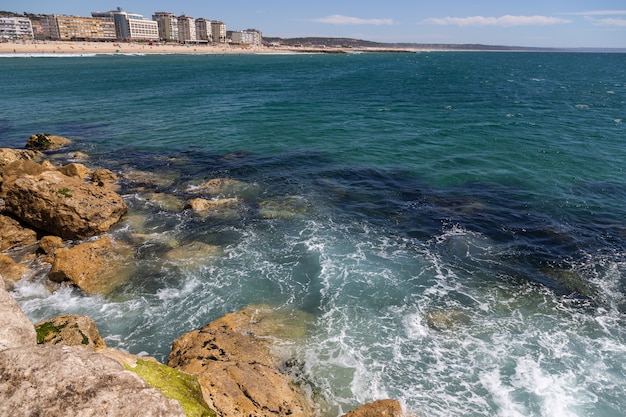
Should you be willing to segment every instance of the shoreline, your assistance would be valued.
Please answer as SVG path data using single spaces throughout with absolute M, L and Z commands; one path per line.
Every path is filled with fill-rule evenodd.
M 17 42 L 8 42 L 0 43 L 0 55 L 46 55 L 57 54 L 61 55 L 104 54 L 282 54 L 305 53 L 318 53 L 335 54 L 361 52 L 391 52 L 396 53 L 401 52 L 410 53 L 419 51 L 419 49 L 393 48 L 338 48 L 302 47 L 280 46 L 276 47 L 258 46 L 246 46 L 223 44 L 197 45 L 191 44 L 157 44 L 113 42 L 63 41 L 21 41 Z

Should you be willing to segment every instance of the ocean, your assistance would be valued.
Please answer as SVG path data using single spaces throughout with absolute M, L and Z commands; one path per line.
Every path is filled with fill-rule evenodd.
M 0 56 L 0 147 L 21 147 L 32 133 L 45 132 L 74 138 L 71 148 L 89 154 L 88 165 L 110 169 L 119 174 L 138 170 L 157 174 L 162 180 L 139 184 L 123 179 L 121 192 L 131 211 L 109 234 L 122 241 L 132 241 L 134 233 L 149 237 L 136 247 L 134 271 L 126 284 L 109 296 L 88 296 L 68 287 L 52 288 L 46 284 L 44 267 L 32 280 L 20 282 L 12 293 L 32 321 L 69 313 L 91 315 L 109 346 L 165 361 L 174 339 L 223 315 L 251 305 L 265 304 L 296 320 L 283 347 L 293 356 L 294 372 L 320 405 L 319 416 L 335 416 L 374 399 L 394 398 L 422 417 L 455 416 L 623 416 L 626 409 L 626 110 L 626 54 L 566 53 L 421 52 L 399 53 L 259 55 L 107 55 L 48 57 Z M 149 195 L 156 192 L 186 200 L 194 186 L 212 178 L 231 178 L 247 184 L 233 192 L 244 204 L 221 216 L 204 217 L 156 203 Z M 196 241 L 219 246 L 223 254 L 180 265 L 167 260 L 163 254 L 172 247 Z

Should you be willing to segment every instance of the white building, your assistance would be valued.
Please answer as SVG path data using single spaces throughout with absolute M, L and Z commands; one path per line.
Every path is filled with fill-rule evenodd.
M 195 19 L 196 32 L 196 36 L 198 41 L 202 41 L 213 42 L 212 34 L 211 29 L 211 22 L 206 19 L 202 18 L 197 18 L 199 19 Z
M 215 43 L 226 43 L 226 26 L 223 22 L 214 20 L 215 21 L 211 21 L 211 31 L 214 44 Z
M 159 34 L 158 25 L 156 21 L 146 18 L 140 14 L 128 13 L 119 8 L 115 11 L 107 12 L 93 12 L 92 17 L 112 17 L 115 23 L 116 35 L 117 39 L 124 40 L 159 40 Z
M 158 23 L 159 35 L 160 39 L 164 41 L 179 41 L 179 32 L 178 19 L 173 13 L 167 12 L 157 12 L 153 14 L 152 19 Z
M 232 32 L 231 36 L 231 40 L 233 44 L 247 45 L 260 46 L 262 43 L 262 35 L 260 31 L 253 29 L 249 29 L 242 31 L 236 31 Z
M 195 19 L 191 17 L 184 15 L 178 16 L 178 27 L 179 41 L 183 43 L 186 42 L 194 42 L 197 40 L 196 31 Z
M 16 39 L 33 38 L 33 31 L 30 19 L 23 17 L 0 17 L 0 39 Z

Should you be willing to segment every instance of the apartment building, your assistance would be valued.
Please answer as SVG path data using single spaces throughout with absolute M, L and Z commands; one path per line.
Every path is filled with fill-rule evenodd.
M 56 15 L 50 15 L 41 17 L 42 29 L 45 36 L 55 40 L 69 41 L 72 40 L 116 40 L 114 21 L 106 21 L 99 18 Z
M 172 13 L 168 12 L 157 12 L 152 15 L 152 19 L 158 23 L 159 38 L 164 41 L 179 41 L 179 34 L 178 17 Z
M 203 18 L 195 19 L 196 33 L 197 40 L 203 42 L 213 42 L 213 39 L 211 29 L 211 22 L 208 20 Z
M 226 26 L 222 21 L 212 20 L 211 23 L 211 31 L 214 44 L 215 43 L 225 43 L 227 38 L 226 33 Z
M 194 42 L 197 40 L 196 31 L 195 19 L 191 17 L 184 15 L 178 16 L 178 27 L 179 41 L 183 43 L 188 42 Z
M 33 38 L 33 30 L 31 20 L 25 17 L 0 17 L 0 39 L 16 39 Z
M 261 31 L 254 29 L 248 29 L 243 31 L 233 31 L 231 35 L 231 40 L 233 44 L 247 45 L 260 46 L 262 43 L 262 35 Z
M 120 7 L 116 10 L 107 12 L 92 12 L 92 17 L 97 17 L 103 19 L 112 19 L 115 26 L 116 38 L 120 40 L 158 40 L 159 36 L 158 25 L 156 21 L 148 19 L 139 14 L 125 12 Z

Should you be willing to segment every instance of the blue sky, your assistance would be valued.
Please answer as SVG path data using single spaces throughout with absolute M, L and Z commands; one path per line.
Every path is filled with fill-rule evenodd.
M 603 47 L 626 48 L 626 0 L 535 0 L 517 1 L 493 0 L 486 1 L 472 0 L 386 0 L 333 1 L 323 0 L 302 2 L 269 0 L 263 1 L 242 0 L 231 2 L 210 2 L 206 0 L 192 0 L 186 1 L 164 0 L 149 1 L 141 0 L 92 1 L 78 0 L 1 0 L 0 9 L 21 12 L 89 16 L 92 11 L 108 11 L 117 7 L 149 17 L 157 10 L 224 21 L 230 31 L 251 28 L 260 29 L 265 36 L 294 37 L 307 36 L 348 37 L 385 42 L 448 43 L 472 43 L 517 46 L 560 47 Z

